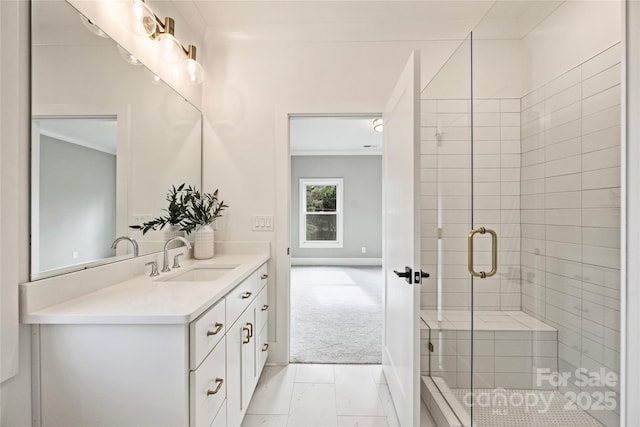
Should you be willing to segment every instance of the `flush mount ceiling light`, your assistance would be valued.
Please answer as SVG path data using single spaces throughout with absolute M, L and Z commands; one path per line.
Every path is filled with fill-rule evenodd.
M 201 64 L 196 61 L 196 47 L 190 44 L 186 50 L 175 36 L 175 22 L 173 18 L 169 17 L 165 17 L 164 21 L 160 20 L 153 12 L 149 6 L 144 3 L 144 0 L 132 0 L 132 12 L 134 24 L 134 31 L 138 34 L 147 36 L 156 41 L 160 49 L 160 54 L 164 62 L 171 64 L 180 64 L 188 81 L 197 84 L 201 84 L 204 78 L 204 71 Z
M 383 132 L 383 119 L 381 118 L 376 118 L 378 119 L 374 119 L 372 123 L 374 131 L 379 132 Z

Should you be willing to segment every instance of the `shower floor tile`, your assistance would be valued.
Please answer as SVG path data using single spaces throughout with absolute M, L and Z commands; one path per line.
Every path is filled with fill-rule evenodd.
M 473 413 L 474 425 L 480 427 L 603 427 L 602 424 L 583 410 L 576 408 L 572 410 L 564 407 L 571 406 L 569 401 L 561 392 L 525 389 L 502 389 L 475 389 L 473 394 L 474 398 Z M 465 408 L 467 412 L 471 413 L 471 408 L 468 404 L 472 401 L 470 389 L 456 388 L 451 390 L 453 395 Z

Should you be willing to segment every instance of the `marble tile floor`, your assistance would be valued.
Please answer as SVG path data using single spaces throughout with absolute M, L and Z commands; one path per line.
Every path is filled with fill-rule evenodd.
M 241 427 L 395 427 L 399 425 L 384 376 L 381 365 L 290 364 L 286 366 L 269 366 L 265 367 Z M 421 414 L 421 427 L 436 427 L 422 403 Z

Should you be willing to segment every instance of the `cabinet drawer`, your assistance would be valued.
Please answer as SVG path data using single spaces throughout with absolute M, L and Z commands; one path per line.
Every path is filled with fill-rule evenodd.
M 268 339 L 268 326 L 269 325 L 265 324 L 260 333 L 258 337 L 257 346 L 256 350 L 258 353 L 256 363 L 257 361 L 257 374 L 258 378 L 259 378 L 268 356 L 268 346 L 269 348 Z
M 262 289 L 268 282 L 268 266 L 266 262 L 265 264 L 258 268 L 257 273 L 257 278 L 259 282 L 258 285 L 258 290 Z
M 250 304 L 255 298 L 257 294 L 257 275 L 255 272 L 246 279 L 229 293 L 226 297 L 226 319 L 227 331 L 231 327 L 242 313 Z
M 268 309 L 269 311 L 268 298 L 267 287 L 264 287 L 259 293 L 257 299 L 256 328 L 259 332 L 263 328 L 267 321 L 268 317 Z
M 190 369 L 195 370 L 225 334 L 225 300 L 223 299 L 190 324 Z
M 191 427 L 209 427 L 226 399 L 226 380 L 225 370 L 226 342 L 223 338 L 196 371 L 190 372 L 190 423 Z

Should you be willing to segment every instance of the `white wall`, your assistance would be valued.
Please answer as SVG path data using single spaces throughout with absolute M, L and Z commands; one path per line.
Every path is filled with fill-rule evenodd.
M 287 313 L 288 277 L 276 276 L 275 264 L 281 264 L 278 271 L 286 271 L 288 263 L 286 251 L 289 246 L 288 197 L 290 182 L 288 172 L 288 113 L 347 113 L 380 112 L 412 50 L 417 48 L 428 51 L 423 56 L 423 80 L 427 82 L 458 43 L 454 42 L 441 42 L 281 43 L 239 42 L 220 44 L 208 37 L 205 67 L 212 77 L 203 87 L 204 138 L 203 175 L 205 187 L 219 188 L 230 208 L 218 227 L 218 237 L 223 240 L 258 240 L 271 242 L 273 255 L 269 275 L 277 279 L 270 282 L 270 305 L 276 308 L 276 300 L 279 306 L 270 319 L 270 339 L 273 345 L 272 362 L 288 361 L 287 349 L 283 341 L 287 334 Z M 275 214 L 276 228 L 273 232 L 255 232 L 251 230 L 251 214 Z
M 2 1 L 0 5 L 0 61 L 2 65 L 1 96 L 0 137 L 2 144 L 0 150 L 0 217 L 2 221 L 0 225 L 0 300 L 1 304 L 0 367 L 1 380 L 0 392 L 2 412 L 0 422 L 1 426 L 26 426 L 31 424 L 30 409 L 30 327 L 18 326 L 18 284 L 27 281 L 29 256 L 28 243 L 29 217 L 28 186 L 29 109 L 28 86 L 28 26 L 29 18 L 27 1 Z
M 566 1 L 549 17 L 524 38 L 522 42 L 525 55 L 523 90 L 522 95 L 547 83 L 561 74 L 581 64 L 621 40 L 622 36 L 622 1 L 596 1 Z

